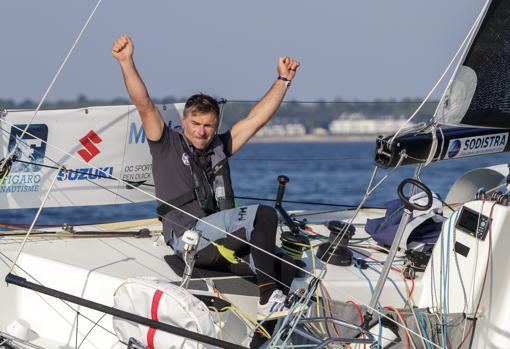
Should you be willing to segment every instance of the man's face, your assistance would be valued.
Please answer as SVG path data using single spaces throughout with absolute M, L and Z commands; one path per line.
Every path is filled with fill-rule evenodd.
M 212 112 L 211 113 L 201 114 L 191 114 L 186 117 L 182 116 L 182 126 L 186 137 L 197 150 L 205 150 L 211 142 L 215 134 L 218 127 L 218 116 Z

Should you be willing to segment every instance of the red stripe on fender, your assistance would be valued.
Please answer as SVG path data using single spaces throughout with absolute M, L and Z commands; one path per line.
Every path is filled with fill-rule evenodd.
M 149 328 L 148 332 L 147 333 L 147 344 L 149 349 L 154 349 L 154 339 L 156 331 L 157 330 L 153 328 Z
M 151 310 L 151 316 L 152 320 L 158 321 L 158 314 L 157 314 L 160 301 L 163 294 L 163 292 L 159 290 L 156 290 L 153 296 Z M 147 344 L 149 349 L 154 349 L 154 339 L 156 331 L 156 329 L 150 327 L 147 333 Z

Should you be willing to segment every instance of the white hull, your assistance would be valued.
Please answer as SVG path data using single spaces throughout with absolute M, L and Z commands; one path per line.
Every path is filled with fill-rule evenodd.
M 165 246 L 159 233 L 143 238 L 131 236 L 109 236 L 108 232 L 116 229 L 137 231 L 143 227 L 154 231 L 161 230 L 157 221 L 132 222 L 129 227 L 107 225 L 96 227 L 98 234 L 90 237 L 76 236 L 66 233 L 34 236 L 30 237 L 14 269 L 14 273 L 32 282 L 109 306 L 113 305 L 114 291 L 128 278 L 150 277 L 179 283 L 180 279 L 162 258 L 171 253 L 171 249 Z M 510 318 L 510 297 L 507 292 L 509 280 L 507 271 L 509 262 L 507 251 L 510 238 L 506 232 L 510 217 L 510 208 L 495 204 L 493 211 L 492 237 L 481 241 L 456 229 L 455 240 L 470 248 L 468 257 L 457 256 L 468 303 L 464 304 L 463 293 L 453 255 L 453 233 L 444 227 L 440 243 L 436 244 L 432 259 L 424 273 L 419 273 L 414 283 L 413 299 L 418 307 L 436 309 L 443 302 L 437 298 L 437 289 L 443 287 L 440 269 L 441 259 L 446 263 L 447 250 L 451 252 L 448 283 L 446 287 L 448 311 L 452 313 L 475 312 L 482 287 L 486 287 L 478 309 L 478 321 L 474 340 L 475 348 L 510 348 L 510 336 L 506 328 Z M 72 304 L 19 287 L 3 283 L 0 289 L 2 308 L 0 315 L 0 330 L 28 340 L 31 344 L 46 348 L 73 348 L 81 343 L 80 348 L 111 348 L 124 347 L 113 333 L 111 316 Z M 333 300 L 355 302 L 359 304 L 370 304 L 371 292 L 366 279 L 355 266 L 345 267 L 329 265 L 323 281 Z M 7 275 L 21 243 L 23 236 L 0 238 L 0 275 Z M 239 320 L 230 314 L 227 326 L 222 326 L 223 339 L 248 346 L 250 330 Z M 257 297 L 225 293 L 225 297 L 253 318 L 256 311 Z M 379 303 L 402 309 L 406 305 L 391 283 L 387 282 Z M 357 229 L 355 237 L 364 237 L 363 227 L 367 218 L 381 217 L 383 210 L 362 210 L 354 222 Z M 309 216 L 309 221 L 322 221 L 351 218 L 352 210 Z M 356 256 L 361 257 L 356 251 L 383 261 L 387 255 L 371 248 L 353 247 Z M 404 280 L 401 273 L 391 271 L 389 275 L 401 291 L 410 286 L 409 280 Z M 470 208 L 481 211 L 489 217 L 493 203 L 476 202 L 466 204 Z M 484 284 L 489 241 L 492 241 L 492 267 Z M 13 329 L 13 322 L 20 319 L 28 323 L 32 331 L 26 334 L 20 326 Z M 365 274 L 374 287 L 379 277 L 379 272 L 366 270 Z M 296 279 L 292 288 L 306 286 L 311 277 Z M 316 232 L 327 235 L 328 231 L 324 225 L 311 225 Z M 309 251 L 306 258 L 307 270 L 313 272 Z M 316 276 L 324 266 L 317 260 Z

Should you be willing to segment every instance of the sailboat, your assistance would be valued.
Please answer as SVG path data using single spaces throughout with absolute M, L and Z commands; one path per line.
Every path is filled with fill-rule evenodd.
M 67 224 L 62 227 L 37 227 L 2 235 L 0 242 L 0 273 L 6 276 L 6 283 L 1 285 L 0 345 L 9 348 L 247 348 L 256 336 L 265 337 L 264 347 L 439 348 L 504 348 L 510 346 L 507 248 L 510 196 L 504 192 L 510 180 L 507 164 L 472 170 L 457 180 L 440 206 L 443 217 L 438 238 L 427 253 L 409 246 L 412 222 L 421 211 L 428 212 L 437 200 L 419 179 L 422 168 L 434 162 L 509 151 L 509 123 L 510 0 L 493 0 L 484 7 L 467 38 L 458 65 L 431 121 L 418 129 L 399 130 L 395 135 L 376 139 L 375 169 L 364 198 L 357 209 L 322 213 L 304 211 L 289 213 L 284 208 L 285 177 L 281 177 L 276 202 L 282 224 L 282 248 L 299 274 L 290 287 L 290 306 L 300 310 L 278 321 L 273 330 L 264 322 L 254 321 L 258 294 L 249 276 L 194 268 L 192 254 L 184 262 L 172 254 L 161 237 L 161 223 L 156 219 L 121 222 L 91 226 Z M 0 141 L 4 157 L 0 173 L 0 208 L 37 208 L 36 221 L 40 210 L 51 207 L 87 206 L 100 201 L 105 205 L 161 200 L 154 195 L 150 157 L 137 111 L 130 105 L 59 110 L 9 111 L 2 113 Z M 389 244 L 377 244 L 366 232 L 367 222 L 389 213 L 382 209 L 363 208 L 365 200 L 397 167 L 416 165 L 415 176 L 402 182 L 398 189 L 403 209 L 396 231 Z M 183 104 L 158 106 L 169 128 L 178 127 Z M 388 171 L 379 182 L 375 182 L 377 169 Z

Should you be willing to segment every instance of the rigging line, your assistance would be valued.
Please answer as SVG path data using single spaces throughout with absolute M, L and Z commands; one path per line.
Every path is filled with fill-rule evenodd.
M 473 320 L 467 333 L 465 333 L 463 338 L 457 349 L 460 349 L 469 335 L 469 332 L 472 332 L 471 336 L 471 340 L 470 349 L 472 343 L 478 314 L 479 310 L 482 300 L 486 284 L 488 274 L 491 274 L 488 278 L 492 279 L 492 270 L 489 273 L 489 269 L 493 268 L 492 263 L 492 221 L 493 211 L 498 202 L 494 202 L 491 207 L 489 213 L 488 235 L 489 239 L 488 245 L 487 258 L 483 280 L 482 284 L 480 289 L 479 296 L 476 307 L 472 316 Z M 489 316 L 491 311 L 491 295 L 489 295 Z M 492 286 L 489 286 L 489 292 L 492 292 Z M 475 297 L 473 296 L 473 302 Z M 491 283 L 492 281 L 488 281 Z
M 353 222 L 358 213 L 366 200 L 368 193 L 377 173 L 378 168 L 379 167 L 375 166 L 368 184 L 367 189 L 365 195 L 358 206 L 353 216 L 349 221 L 347 225 L 344 226 L 341 233 L 337 235 L 324 255 L 326 255 L 329 251 L 330 255 L 326 262 L 326 266 L 330 260 L 333 255 L 333 252 L 335 252 L 347 231 L 350 226 Z
M 353 297 L 355 301 L 356 301 L 361 305 L 366 307 L 376 313 L 380 316 L 385 318 L 400 327 L 407 332 L 408 332 L 420 338 L 422 337 L 420 334 L 412 330 L 411 328 L 399 323 L 399 322 L 390 317 L 378 309 L 373 308 L 368 304 L 364 304 L 354 297 Z M 438 345 L 427 338 L 423 336 L 423 338 L 427 344 L 428 343 L 439 349 L 444 349 L 444 348 Z M 352 296 L 350 295 L 340 287 L 338 287 L 337 290 L 346 295 L 350 297 Z
M 99 321 L 95 321 L 91 319 L 87 316 L 80 313 L 80 316 L 94 324 L 94 326 L 96 326 L 114 336 L 117 337 L 117 335 L 113 332 L 103 326 L 99 324 Z M 18 269 L 19 269 L 29 277 L 40 285 L 43 286 L 43 284 L 27 271 L 21 267 L 22 266 L 17 265 Z M 60 301 L 69 307 L 72 311 L 77 312 L 77 310 L 72 307 L 69 303 L 62 299 L 60 299 Z M 1 255 L 7 260 L 11 262 L 12 262 L 12 258 L 11 260 L 7 255 L 0 251 L 0 255 Z M 3 262 L 6 264 L 8 263 Z
M 475 317 L 476 317 L 475 309 L 474 308 L 475 298 L 476 276 L 478 272 L 478 263 L 475 263 L 473 269 L 471 280 L 471 286 L 469 292 L 470 307 L 468 311 Z M 480 245 L 479 239 L 476 239 L 475 244 L 474 252 L 475 256 L 474 255 L 474 260 L 478 260 Z M 480 226 L 480 222 L 483 210 L 486 202 L 484 198 L 482 200 L 480 211 L 478 215 L 477 222 L 477 227 Z
M 305 269 L 298 266 L 274 254 L 272 254 L 242 238 L 236 236 L 198 217 L 178 207 L 166 202 L 152 194 L 141 189 L 124 180 L 112 175 L 111 177 L 124 184 L 134 190 L 136 190 L 162 204 L 165 204 L 180 212 L 205 224 L 223 233 L 256 249 L 277 259 L 294 268 L 302 271 L 309 276 L 316 277 L 314 275 Z M 85 165 L 98 171 L 103 171 L 92 164 L 87 163 L 82 159 L 56 146 L 45 141 L 38 137 L 27 132 L 28 135 L 43 142 L 53 148 Z M 22 130 L 14 125 L 2 119 L 3 122 L 19 130 Z
M 356 209 L 354 214 L 346 225 L 345 225 L 341 234 L 338 234 L 334 241 L 331 244 L 327 252 L 331 251 L 326 263 L 328 263 L 333 256 L 333 252 L 337 249 L 344 236 L 347 232 L 348 227 L 351 226 L 355 218 L 356 218 L 364 204 L 372 194 L 381 184 L 385 182 L 388 177 L 401 165 L 406 156 L 406 152 L 402 152 L 399 160 L 393 169 L 392 169 L 378 182 L 372 187 L 372 184 L 375 178 L 377 170 L 377 166 L 375 166 L 372 176 L 370 180 L 365 194 L 360 203 Z
M 379 186 L 399 167 L 406 156 L 406 153 L 401 153 L 401 157 L 397 165 L 376 184 L 370 189 L 372 183 L 376 173 L 377 167 L 374 168 L 374 172 L 367 188 L 367 192 L 364 196 L 367 197 L 372 194 L 375 189 Z M 357 211 L 346 226 L 347 227 L 351 224 L 358 213 L 361 205 L 364 203 L 365 198 L 364 198 L 358 207 Z M 327 268 L 327 266 L 322 271 L 321 275 L 319 277 L 319 281 L 324 279 Z M 386 317 L 386 316 L 379 311 L 373 308 L 369 305 L 365 305 L 374 312 Z M 425 338 L 417 333 L 404 326 L 402 327 L 414 334 L 420 338 Z M 339 238 L 338 242 L 334 241 L 335 245 L 333 252 L 337 248 L 341 240 Z M 337 235 L 343 237 L 347 230 L 345 227 L 343 233 Z M 424 339 L 428 342 L 439 348 L 441 348 L 426 339 Z M 325 263 L 326 266 L 331 257 L 331 255 Z M 356 300 L 356 298 L 352 295 L 348 294 L 348 295 Z M 397 322 L 395 322 L 400 326 Z
M 5 128 L 1 126 L 2 123 L 4 123 L 19 131 L 23 131 L 22 129 L 13 124 L 12 124 L 4 119 L 0 119 L 0 129 L 3 132 L 8 135 L 10 134 L 10 131 L 6 130 Z M 24 133 L 38 140 L 39 140 L 46 145 L 48 145 L 64 153 L 66 152 L 48 143 L 44 140 L 41 138 L 35 136 L 29 132 Z M 42 164 L 25 162 L 26 163 L 33 164 L 37 164 L 38 166 L 51 168 L 56 169 L 59 167 L 50 167 L 52 166 Z M 60 165 L 58 162 L 45 155 L 44 157 L 56 165 Z M 28 147 L 30 146 L 24 139 L 20 138 L 18 141 L 23 143 L 24 145 Z M 24 162 L 24 161 L 17 159 L 15 160 L 18 162 Z M 3 158 L 8 160 L 8 157 Z
M 318 161 L 329 161 L 362 160 L 372 160 L 374 157 L 342 157 L 320 158 L 254 158 L 242 158 L 236 157 L 228 160 L 231 161 L 264 161 L 287 162 L 295 162 Z
M 282 203 L 304 204 L 310 205 L 325 206 L 339 207 L 350 208 L 354 208 L 357 206 L 352 205 L 342 204 L 326 203 L 318 202 L 300 201 L 286 200 L 282 200 Z M 235 196 L 235 198 L 240 199 L 249 200 L 266 201 L 273 202 L 277 200 L 275 199 L 271 199 L 255 197 Z M 379 207 L 365 207 L 365 206 L 362 208 L 381 208 Z
M 280 341 L 284 330 L 289 326 L 287 325 L 293 322 L 290 328 L 289 333 L 293 333 L 300 320 L 303 316 L 305 312 L 305 305 L 309 303 L 314 294 L 320 280 L 315 277 L 308 286 L 308 290 L 297 300 L 290 309 L 289 313 L 286 317 L 282 319 L 282 323 L 280 324 L 280 328 L 277 333 L 273 335 L 271 342 L 266 346 L 269 348 L 275 348 L 276 342 Z M 294 318 L 293 316 L 293 310 L 300 306 L 303 308 L 298 312 Z M 290 336 L 288 336 L 283 343 L 283 348 L 286 348 L 287 343 L 290 339 Z
M 468 304 L 468 301 L 466 289 L 464 282 L 460 265 L 457 253 L 454 253 L 454 260 L 457 271 L 458 276 L 461 284 L 461 287 L 463 292 L 464 302 L 463 313 L 466 313 Z M 453 236 L 452 234 L 453 242 L 451 242 L 455 245 L 457 241 L 457 229 L 453 229 Z
M 305 213 L 296 213 L 291 216 L 293 217 L 305 217 L 325 214 L 337 212 L 340 211 L 337 209 L 331 209 L 333 210 L 314 211 L 315 212 Z M 377 207 L 369 207 L 365 206 L 361 208 L 372 209 L 383 209 L 385 208 Z M 355 226 L 358 224 L 354 223 L 353 225 Z
M 115 195 L 116 195 L 129 202 L 134 203 L 132 200 L 119 194 L 104 186 L 103 186 L 99 183 L 97 183 L 88 179 L 87 180 L 88 182 L 99 187 L 108 191 Z M 282 285 L 290 290 L 292 290 L 290 286 L 288 286 L 281 281 L 276 279 L 275 277 L 268 274 L 263 271 L 255 266 L 254 265 L 255 270 L 265 275 L 277 283 L 278 283 Z M 187 228 L 178 223 L 165 217 L 161 216 L 159 216 L 161 219 L 174 224 L 181 227 L 182 228 L 186 229 Z M 239 260 L 247 265 L 251 265 L 245 261 L 241 259 Z M 202 237 L 205 239 L 209 241 L 211 241 L 205 237 Z M 266 251 L 266 253 L 270 253 L 268 252 Z
M 445 140 L 443 130 L 440 126 L 440 125 L 435 122 L 431 125 L 429 132 L 431 133 L 432 139 L 430 150 L 426 160 L 424 164 L 421 165 L 426 166 L 427 166 L 434 161 L 440 161 L 441 159 L 441 154 L 443 153 Z M 441 136 L 440 150 L 435 160 L 434 158 L 434 156 L 437 150 L 437 146 L 439 142 L 439 141 L 436 135 L 436 129 L 440 131 L 439 132 Z
M 421 102 L 419 101 L 364 101 L 360 100 L 348 101 L 320 101 L 322 100 L 314 101 L 309 101 L 291 100 L 289 101 L 282 101 L 282 104 L 416 104 Z M 230 100 L 226 100 L 226 103 L 258 103 L 260 100 L 232 100 L 228 99 Z M 439 102 L 437 101 L 427 101 L 426 103 L 434 104 Z
M 54 166 L 41 164 L 35 162 L 27 161 L 16 159 L 14 159 L 13 162 L 18 162 L 26 164 L 36 165 L 41 167 L 58 170 L 59 168 L 58 166 Z M 134 184 L 141 186 L 155 187 L 155 185 L 150 183 L 142 183 L 135 181 L 129 181 L 131 184 L 136 185 Z M 115 180 L 117 179 L 113 178 L 109 175 L 105 175 L 97 173 L 93 175 L 98 178 L 105 179 Z M 86 175 L 90 174 L 89 172 L 85 172 L 78 170 L 74 170 L 68 169 L 67 172 L 69 173 L 73 173 Z M 47 159 L 56 163 L 55 161 L 50 159 L 49 157 L 45 156 Z M 105 171 L 101 170 L 100 171 L 100 172 L 105 173 Z M 89 179 L 86 180 L 90 181 Z
M 33 121 L 36 117 L 40 109 L 46 98 L 60 74 L 78 43 L 82 36 L 89 23 L 93 17 L 102 0 L 98 0 L 95 6 L 82 28 L 74 42 L 71 48 L 67 54 L 64 60 L 60 66 L 42 97 L 32 117 L 25 127 L 19 138 L 23 138 L 29 127 Z M 17 148 L 16 144 L 6 158 L 9 158 L 13 155 Z M 0 164 L 0 171 L 3 170 L 4 164 Z
M 106 313 L 104 313 L 93 325 L 88 332 L 87 332 L 78 346 L 77 349 L 79 349 L 87 338 L 92 331 L 98 324 L 106 315 Z M 81 313 L 78 314 L 81 315 Z
M 275 277 L 268 274 L 261 270 L 255 266 L 254 265 L 255 270 L 260 272 L 262 273 L 276 282 L 282 285 L 292 291 L 291 287 L 276 279 Z M 63 302 L 74 310 L 77 314 L 77 316 L 82 316 L 88 320 L 94 323 L 94 326 L 98 326 L 102 328 L 102 326 L 98 325 L 98 323 L 101 319 L 95 322 L 92 320 L 86 317 L 79 312 L 75 309 L 68 305 L 66 301 L 62 300 L 61 301 Z M 41 285 L 43 285 L 38 281 L 32 276 L 24 270 L 18 265 L 14 262 L 24 273 L 28 275 L 38 283 Z M 249 265 L 249 263 L 241 259 L 240 262 L 247 263 L 245 264 Z M 87 334 L 81 343 L 84 343 L 83 342 L 88 334 Z M 163 217 L 162 218 L 168 221 L 171 221 Z M 88 332 L 90 333 L 94 327 L 92 327 L 92 329 Z M 77 347 L 80 348 L 81 344 Z M 94 183 L 92 183 L 96 185 L 98 184 Z M 180 224 L 174 223 L 178 225 Z M 128 200 L 130 199 L 125 199 Z
M 292 291 L 291 287 L 279 280 L 274 276 L 270 275 L 266 273 L 262 270 L 253 265 L 253 266 L 256 271 L 261 273 L 273 280 L 274 282 L 278 283 Z M 134 203 L 132 200 L 117 193 L 115 193 L 111 190 L 110 189 L 105 187 L 98 183 L 96 183 L 88 179 L 87 180 L 88 182 L 108 191 L 115 195 L 116 195 L 120 197 L 129 202 Z M 161 219 L 174 224 L 182 228 L 186 229 L 187 228 L 178 223 L 172 220 L 165 217 L 161 216 L 158 215 Z M 244 263 L 251 267 L 250 263 L 249 263 L 241 258 L 239 258 L 239 262 Z M 203 236 L 201 237 L 208 241 L 213 241 Z M 98 227 L 96 228 L 100 228 L 95 225 L 92 225 Z M 270 253 L 268 252 L 266 251 L 266 253 Z
M 99 324 L 99 321 L 95 321 L 91 319 L 82 313 L 79 313 L 82 317 L 90 322 L 96 326 L 102 329 L 106 332 L 116 337 L 116 334 L 103 326 Z M 23 268 L 21 266 L 17 265 L 18 270 L 19 269 L 30 278 L 43 287 L 42 283 L 27 271 Z M 62 303 L 71 309 L 72 311 L 77 312 L 77 310 L 71 306 L 68 302 L 62 299 L 59 299 Z M 0 250 L 0 255 L 1 255 L 7 260 L 11 262 L 14 261 L 2 252 Z
M 4 332 L 0 330 L 0 338 L 2 338 L 5 340 L 0 343 L 0 345 L 6 344 L 8 349 L 16 349 L 20 348 L 27 349 L 25 348 L 44 349 L 48 349 L 37 345 L 36 345 L 27 340 L 24 340 L 15 336 L 13 336 L 6 332 Z M 21 344 L 20 343 L 24 346 L 22 347 L 17 345 Z M 14 347 L 11 345 L 15 345 Z
M 112 190 L 104 186 L 99 183 L 97 183 L 88 179 L 87 180 L 88 182 L 101 188 L 102 189 L 106 190 L 115 195 L 120 197 L 125 200 L 129 202 L 134 203 L 132 200 L 118 193 L 116 193 Z M 255 270 L 260 272 L 264 274 L 268 277 L 272 279 L 276 282 L 281 284 L 291 290 L 291 288 L 275 278 L 275 277 L 268 274 L 267 274 L 261 270 L 254 266 Z M 161 216 L 160 216 L 162 220 L 173 223 L 182 228 L 186 229 L 187 228 L 178 223 L 165 217 Z M 61 169 L 56 167 L 51 166 L 47 166 L 57 170 Z M 240 259 L 244 262 L 249 265 L 249 263 L 246 263 L 244 260 Z M 106 178 L 112 179 L 113 178 L 107 177 L 103 177 Z M 204 239 L 208 240 L 208 239 L 204 237 Z M 267 250 L 266 253 L 268 253 Z M 58 177 L 58 172 L 57 175 Z
M 220 130 L 223 119 L 224 111 L 226 108 L 226 100 L 222 99 L 218 102 L 220 108 L 219 111 L 219 121 L 218 125 L 217 130 Z
M 479 23 L 484 16 L 485 12 L 484 10 L 488 5 L 491 2 L 488 0 L 480 13 L 468 32 L 466 36 L 457 50 L 455 54 L 438 80 L 424 99 L 422 103 L 418 106 L 416 110 L 409 118 L 397 131 L 391 138 L 389 143 L 392 144 L 394 140 L 400 133 L 405 126 L 416 116 L 423 106 L 428 100 L 432 94 L 437 88 L 440 83 L 444 78 L 459 55 L 463 50 L 467 51 L 468 47 L 467 43 L 471 38 Z M 452 76 L 449 86 L 453 80 L 454 76 Z M 461 62 L 459 61 L 456 72 Z M 436 115 L 439 105 L 438 106 L 434 115 Z M 445 94 L 448 89 L 448 86 L 445 90 Z
M 323 206 L 341 207 L 350 208 L 355 208 L 356 206 L 352 205 L 317 202 L 301 201 L 286 200 L 282 200 L 282 203 L 288 203 L 301 204 Z M 34 162 L 15 159 L 14 162 L 18 162 L 28 164 L 37 165 L 41 167 L 58 170 L 60 167 L 54 166 L 41 164 Z M 263 201 L 268 201 L 273 202 L 277 199 L 271 199 L 255 197 L 235 196 L 236 199 L 252 200 Z M 109 175 L 103 175 L 98 173 L 94 175 L 99 178 L 104 179 L 117 180 Z M 67 173 L 85 174 L 89 174 L 89 172 L 85 172 L 78 170 L 69 170 L 68 168 Z M 138 186 L 142 186 L 155 187 L 155 185 L 150 183 L 143 183 L 139 184 L 136 182 L 129 182 L 132 184 L 137 184 Z M 364 206 L 363 208 L 382 208 L 380 207 L 368 207 Z M 107 189 L 106 187 L 99 185 L 102 189 Z M 93 184 L 98 185 L 97 183 L 90 182 Z M 89 182 L 91 180 L 87 179 Z
M 357 206 L 345 204 L 324 203 L 320 202 L 298 201 L 287 200 L 283 200 L 282 203 L 288 203 L 301 204 L 322 206 L 343 207 L 350 208 L 354 208 Z M 59 167 L 55 166 L 40 164 L 39 163 L 15 159 L 14 162 L 37 165 L 41 167 L 52 169 L 59 169 Z M 240 199 L 250 200 L 265 201 L 269 201 L 273 202 L 277 199 L 271 199 L 255 197 L 235 196 L 235 198 Z M 117 180 L 109 175 L 103 175 L 98 173 L 94 175 L 99 178 L 104 179 Z M 85 174 L 89 174 L 89 172 L 85 172 L 78 170 L 67 170 L 68 173 Z M 142 183 L 138 186 L 144 186 L 153 187 L 156 185 L 149 183 Z M 381 208 L 379 207 L 362 207 L 365 208 Z M 131 182 L 131 184 L 139 184 L 135 182 Z M 108 188 L 98 185 L 102 188 L 106 189 Z M 97 185 L 97 183 L 92 183 Z M 91 181 L 87 179 L 89 182 Z
M 430 147 L 429 153 L 425 162 L 422 166 L 428 166 L 433 160 L 435 152 L 436 154 L 438 142 L 436 133 L 437 125 L 438 124 L 434 123 L 431 128 L 430 131 L 432 137 L 432 141 Z
M 24 239 L 16 257 L 9 271 L 9 274 L 12 273 L 15 266 L 27 241 L 34 226 L 45 204 L 54 185 L 58 175 L 58 172 L 53 178 L 53 179 L 48 190 L 45 195 L 40 206 L 28 231 Z M 63 166 L 60 168 L 64 168 Z
M 353 205 L 317 202 L 301 201 L 283 200 L 282 203 L 290 203 L 323 206 L 341 207 L 352 208 L 357 207 Z M 34 162 L 15 159 L 14 162 L 18 162 L 28 164 L 37 165 L 41 167 L 52 169 L 59 169 L 59 167 L 55 166 L 41 164 Z M 269 201 L 273 202 L 277 199 L 271 199 L 255 197 L 235 196 L 235 198 L 240 199 L 250 200 L 265 201 Z M 117 180 L 109 175 L 103 175 L 99 174 L 94 174 L 99 178 L 104 179 Z M 130 182 L 131 184 L 135 184 L 139 186 L 144 186 L 153 187 L 156 185 L 149 183 L 144 183 Z M 85 174 L 89 174 L 89 172 L 85 172 L 78 170 L 67 170 L 68 173 Z M 381 208 L 379 207 L 362 207 L 365 208 Z
M 32 162 L 28 162 L 21 160 L 16 159 L 15 161 L 23 163 L 33 164 L 37 164 L 38 166 L 52 169 L 59 170 L 57 173 L 57 178 L 59 174 L 62 167 L 51 166 L 49 165 L 40 164 Z M 88 182 L 108 191 L 115 195 L 120 197 L 128 201 L 133 202 L 120 194 L 116 193 L 110 189 L 98 183 L 93 182 L 89 179 L 86 179 Z M 44 158 L 47 159 L 53 163 L 59 165 L 58 162 L 52 159 L 48 156 L 44 154 Z M 6 122 L 8 124 L 18 130 L 22 130 L 16 126 Z M 84 173 L 82 172 L 73 170 L 69 170 L 68 172 L 79 173 Z M 9 132 L 0 126 L 0 130 L 5 133 Z M 18 140 L 28 146 L 28 144 L 22 139 Z M 39 138 L 35 137 L 43 142 L 47 145 L 51 145 Z M 112 179 L 109 177 L 101 176 L 101 178 Z M 33 135 L 27 132 L 26 134 L 30 135 L 30 136 L 34 137 Z M 105 173 L 100 168 L 99 172 Z M 56 148 L 61 151 L 63 151 L 57 148 Z
M 459 59 L 451 77 L 437 105 L 435 110 L 434 115 L 435 116 L 439 110 L 440 106 L 443 105 L 445 99 L 447 95 L 447 92 L 451 86 L 454 80 L 460 66 L 461 66 L 468 54 L 475 37 L 479 29 L 492 1 L 493 0 L 485 0 L 485 2 L 478 15 L 478 16 L 469 31 L 461 46 L 461 48 L 469 37 L 470 41 L 467 43 L 462 55 Z
M 361 300 L 345 291 L 342 287 L 336 286 L 333 284 L 329 284 L 328 286 L 337 291 L 349 297 L 352 297 L 358 304 L 370 309 L 375 313 L 376 313 L 380 316 L 385 318 L 399 327 L 408 332 L 420 338 L 420 334 L 414 331 L 410 328 L 401 324 L 378 309 L 372 307 L 368 304 L 364 304 Z M 445 349 L 428 339 L 424 338 L 425 342 L 426 342 L 439 349 Z

